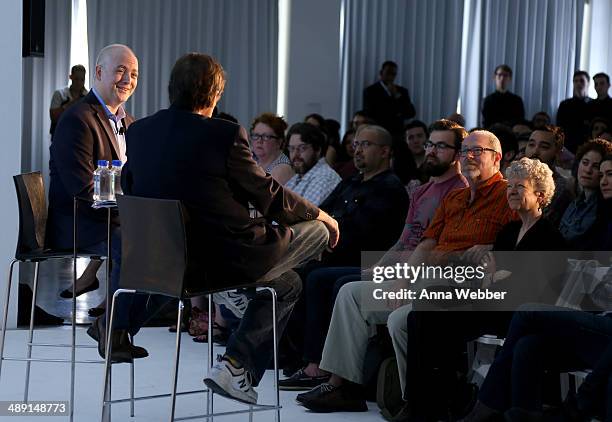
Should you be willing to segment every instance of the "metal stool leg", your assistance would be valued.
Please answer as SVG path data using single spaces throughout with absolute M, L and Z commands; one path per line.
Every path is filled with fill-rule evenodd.
M 179 300 L 176 336 L 175 360 L 172 381 L 171 406 L 171 416 L 170 421 L 174 422 L 175 415 L 176 401 L 176 396 L 178 380 L 178 375 L 180 354 L 181 336 L 181 324 L 183 316 L 184 308 L 184 304 L 183 300 Z
M 111 406 L 109 402 L 111 400 L 110 387 L 111 356 L 112 352 L 112 332 L 114 324 L 114 318 L 116 299 L 120 294 L 129 293 L 135 294 L 135 290 L 127 289 L 117 289 L 113 295 L 111 309 L 109 317 L 109 324 L 106 328 L 105 362 L 104 365 L 104 384 L 102 400 L 102 407 L 101 422 L 111 422 Z
M 269 291 L 272 296 L 272 308 L 273 330 L 273 349 L 274 371 L 274 386 L 276 397 L 276 404 L 277 408 L 275 412 L 275 421 L 280 422 L 280 397 L 279 384 L 278 355 L 278 349 L 277 326 L 277 295 L 275 290 L 271 287 L 265 287 L 265 289 Z
M 10 290 L 12 282 L 12 277 L 14 265 L 17 261 L 16 259 L 12 259 L 9 269 L 6 290 L 3 313 L 2 324 L 2 330 L 0 336 L 0 381 L 1 379 L 1 374 L 2 364 L 4 357 L 4 351 L 5 337 L 7 328 L 8 320 L 8 314 L 10 295 Z
M 208 331 L 207 340 L 208 362 L 208 369 L 207 374 L 210 375 L 210 369 L 212 368 L 213 364 L 214 345 L 212 340 L 213 324 L 213 307 L 212 294 L 208 294 Z M 206 418 L 207 421 L 213 421 L 213 417 L 212 415 L 214 411 L 213 394 L 212 390 L 209 387 L 207 390 L 207 405 L 206 409 L 207 415 L 211 415 Z
M 135 376 L 135 370 L 134 363 L 133 360 L 130 364 L 130 417 L 134 417 L 135 411 L 135 401 L 134 397 L 135 393 L 135 388 L 134 384 Z M 130 335 L 130 340 L 132 344 L 134 344 L 133 340 L 133 336 Z
M 70 422 L 74 421 L 74 407 L 75 385 L 75 371 L 76 367 L 75 363 L 76 359 L 76 294 L 77 272 L 77 258 L 73 257 L 73 272 L 72 295 L 71 331 L 71 374 L 70 397 L 69 405 L 70 407 Z
M 27 349 L 27 359 L 30 359 L 32 355 L 32 348 L 34 325 L 35 308 L 36 302 L 38 281 L 39 267 L 39 262 L 35 262 L 35 266 L 34 279 L 32 300 L 31 304 L 30 321 L 28 336 Z M 28 401 L 29 389 L 29 382 L 31 365 L 31 361 L 27 360 L 26 365 L 25 386 L 24 393 L 24 402 L 27 403 Z

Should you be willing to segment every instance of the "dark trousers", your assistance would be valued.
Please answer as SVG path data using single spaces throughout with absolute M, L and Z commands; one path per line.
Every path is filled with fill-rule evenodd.
M 115 308 L 114 329 L 123 329 L 128 330 L 130 334 L 135 335 L 146 320 L 149 314 L 146 306 L 148 295 L 140 295 L 122 294 L 116 299 Z M 110 275 L 111 295 L 119 288 L 121 258 L 121 236 L 119 227 L 114 227 L 111 231 L 111 271 Z M 80 248 L 84 252 L 106 256 L 107 252 L 107 242 L 103 241 L 93 245 L 87 246 Z
M 311 271 L 306 278 L 305 287 L 305 296 L 306 312 L 304 336 L 304 361 L 310 363 L 320 363 L 334 305 L 338 292 L 343 285 L 352 281 L 361 280 L 361 271 L 359 267 L 324 267 Z
M 493 363 L 483 384 L 479 399 L 489 407 L 502 411 L 512 407 L 518 407 L 528 410 L 542 410 L 542 381 L 544 370 L 559 372 L 588 368 L 597 368 L 585 381 L 584 391 L 595 390 L 604 391 L 610 379 L 610 370 L 612 366 L 612 350 L 608 350 L 612 339 L 612 318 L 584 312 L 544 305 L 523 305 L 514 315 L 502 350 Z M 607 361 L 600 361 L 605 351 L 607 355 Z
M 453 398 L 454 389 L 457 384 L 457 372 L 467 370 L 464 353 L 468 342 L 486 334 L 505 335 L 512 314 L 508 312 L 494 311 L 489 312 L 431 311 L 414 311 L 409 313 L 407 323 L 408 342 L 407 351 L 406 386 L 403 397 L 418 413 L 427 414 L 434 408 L 443 405 Z

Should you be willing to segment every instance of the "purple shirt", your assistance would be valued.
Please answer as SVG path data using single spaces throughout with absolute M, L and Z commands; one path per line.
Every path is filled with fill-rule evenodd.
M 453 190 L 468 187 L 468 182 L 460 173 L 443 182 L 437 183 L 429 181 L 416 189 L 412 197 L 404 228 L 400 238 L 404 250 L 414 250 L 420 241 L 425 230 L 429 224 L 441 202 L 446 195 Z

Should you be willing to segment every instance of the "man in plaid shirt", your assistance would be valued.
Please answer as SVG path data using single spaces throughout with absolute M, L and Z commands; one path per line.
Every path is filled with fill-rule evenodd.
M 328 197 L 341 180 L 340 176 L 329 166 L 325 160 L 326 141 L 322 132 L 313 125 L 306 123 L 296 123 L 290 129 L 287 135 L 289 142 L 288 149 L 292 166 L 296 174 L 287 182 L 286 187 L 318 206 Z

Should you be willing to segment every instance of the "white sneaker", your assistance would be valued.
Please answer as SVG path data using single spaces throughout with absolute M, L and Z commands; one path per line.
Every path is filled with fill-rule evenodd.
M 232 291 L 225 291 L 227 292 L 215 293 L 213 295 L 213 301 L 218 304 L 222 304 L 226 306 L 237 318 L 242 318 L 248 306 L 249 300 L 246 295 Z
M 204 383 L 215 393 L 231 399 L 234 399 L 247 404 L 257 404 L 258 393 L 252 388 L 252 384 L 249 372 L 243 368 L 236 368 L 224 357 L 218 356 L 217 359 L 218 362 L 211 368 L 209 376 L 204 379 Z

